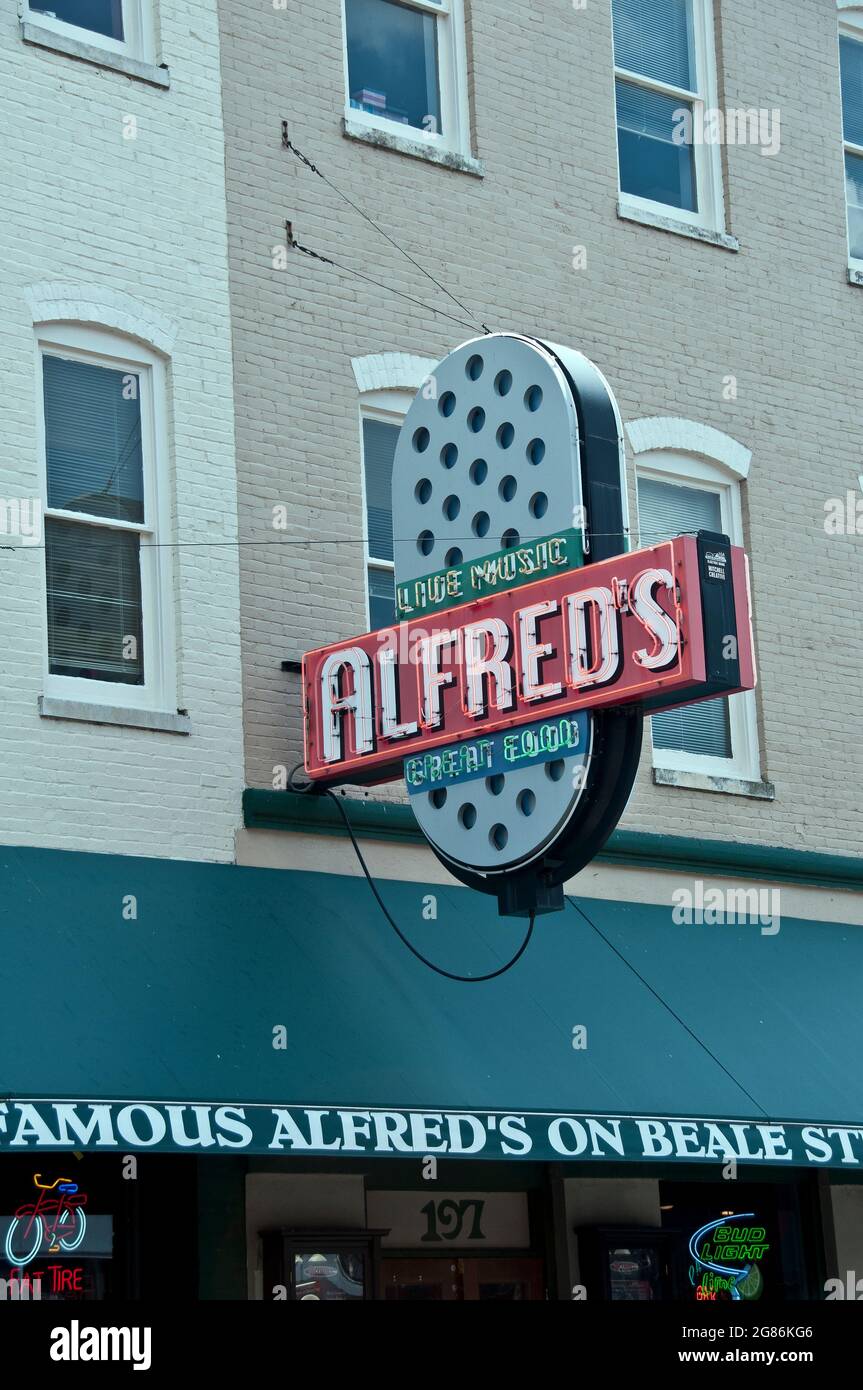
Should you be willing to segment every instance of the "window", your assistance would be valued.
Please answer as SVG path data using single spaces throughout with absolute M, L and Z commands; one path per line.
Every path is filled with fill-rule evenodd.
M 621 201 L 666 214 L 672 207 L 679 220 L 721 231 L 724 223 L 722 189 L 718 146 L 699 139 L 705 110 L 714 109 L 717 103 L 712 0 L 612 0 L 619 174 Z
M 368 617 L 371 631 L 396 622 L 395 609 L 391 491 L 393 461 L 401 423 L 400 419 L 364 409 L 362 419 L 362 444 L 367 554 Z
M 170 549 L 158 542 L 167 531 L 167 488 L 160 474 L 165 462 L 163 365 L 156 355 L 104 332 L 71 327 L 39 334 L 44 452 L 47 651 L 46 693 L 71 699 L 150 709 L 171 708 L 173 653 L 169 639 Z
M 344 0 L 347 92 L 346 116 L 368 127 L 400 132 L 415 141 L 418 137 L 449 150 L 469 154 L 462 0 Z
M 742 544 L 742 518 L 738 483 L 726 474 L 720 465 L 668 451 L 658 451 L 642 455 L 638 460 L 637 485 L 640 543 L 644 547 L 678 534 L 709 530 L 726 533 L 734 544 Z M 759 777 L 754 700 L 751 691 L 653 715 L 650 720 L 655 767 L 752 781 Z
M 850 258 L 863 268 L 863 28 L 855 35 L 845 31 L 840 33 L 840 54 L 848 228 Z
M 152 59 L 150 28 L 149 0 L 28 0 L 28 17 L 42 26 L 114 52 L 145 59 Z

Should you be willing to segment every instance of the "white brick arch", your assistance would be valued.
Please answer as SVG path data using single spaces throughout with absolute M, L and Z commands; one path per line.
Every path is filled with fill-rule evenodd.
M 751 450 L 730 436 L 710 426 L 698 422 L 676 417 L 648 417 L 626 424 L 626 431 L 632 451 L 637 455 L 660 450 L 678 452 L 697 457 L 722 465 L 735 479 L 742 480 L 748 477 L 752 456 Z
M 167 357 L 171 355 L 178 330 L 177 324 L 148 305 L 125 293 L 100 285 L 43 282 L 26 288 L 25 292 L 35 325 L 59 322 L 95 325 L 124 334 L 141 342 Z
M 358 390 L 362 394 L 372 391 L 385 390 L 418 390 L 438 364 L 438 359 L 399 352 L 387 352 L 351 358 L 351 363 Z

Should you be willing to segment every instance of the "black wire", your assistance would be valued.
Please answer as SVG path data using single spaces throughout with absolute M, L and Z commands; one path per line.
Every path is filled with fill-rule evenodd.
M 402 298 L 434 315 L 443 317 L 463 327 L 469 328 L 473 332 L 477 332 L 477 325 L 457 318 L 383 282 L 377 280 L 318 252 L 300 243 L 288 233 L 288 243 L 291 249 L 298 251 L 326 265 L 330 265 L 397 296 Z
M 769 1119 L 768 1113 L 733 1074 L 650 984 L 598 927 L 574 899 L 565 894 L 567 901 L 580 915 L 607 946 L 636 977 L 706 1053 L 764 1116 Z
M 402 254 L 423 274 L 467 314 L 471 316 L 471 310 L 464 304 L 444 285 L 439 281 L 383 228 L 378 224 L 346 194 L 339 188 L 306 156 L 291 142 L 288 133 L 287 121 L 282 121 L 283 146 L 293 154 L 311 171 L 319 177 L 395 248 Z M 477 324 L 473 321 L 469 326 L 476 330 Z M 487 334 L 490 330 L 484 325 L 480 325 Z
M 401 931 L 388 910 L 372 877 L 363 856 L 343 804 L 343 800 L 326 787 L 325 792 L 336 804 L 367 882 L 385 918 L 401 941 L 418 960 L 434 972 L 453 981 L 467 983 L 482 983 L 501 976 L 514 967 L 525 951 L 533 934 L 536 914 L 531 911 L 528 931 L 519 949 L 509 962 L 490 973 L 480 976 L 463 976 L 444 970 L 436 965 L 418 951 Z M 296 765 L 288 776 L 288 786 L 292 791 L 306 793 L 310 791 L 313 784 L 309 783 L 304 787 L 297 787 L 294 778 L 302 765 Z

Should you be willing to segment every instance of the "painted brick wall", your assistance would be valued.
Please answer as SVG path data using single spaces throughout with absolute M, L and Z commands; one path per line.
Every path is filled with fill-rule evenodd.
M 720 103 L 782 109 L 782 150 L 771 160 L 751 146 L 725 150 L 728 230 L 741 241 L 739 254 L 618 219 L 610 0 L 589 0 L 582 11 L 561 0 L 468 0 L 474 152 L 486 165 L 483 180 L 349 140 L 341 134 L 344 94 L 341 0 L 274 8 L 257 0 L 221 0 L 242 533 L 252 544 L 242 551 L 246 772 L 250 785 L 270 786 L 274 767 L 300 758 L 299 679 L 279 671 L 281 659 L 365 628 L 357 395 L 351 357 L 393 351 L 441 357 L 470 332 L 295 252 L 280 271 L 271 262 L 287 216 L 305 245 L 448 311 L 453 307 L 325 184 L 279 148 L 282 117 L 299 147 L 494 329 L 515 329 L 581 348 L 604 369 L 619 397 L 625 420 L 678 415 L 724 431 L 754 453 L 743 505 L 753 578 L 761 683 L 758 697 L 763 775 L 776 786 L 775 802 L 653 785 L 647 757 L 623 826 L 856 854 L 861 846 L 859 594 L 863 538 L 824 535 L 824 500 L 856 487 L 861 466 L 860 353 L 863 292 L 848 284 L 835 0 L 718 0 Z M 290 532 L 272 530 L 272 508 L 289 506 Z M 571 268 L 575 245 L 587 247 L 587 268 Z M 727 375 L 738 378 L 738 399 L 722 399 Z
M 39 495 L 32 300 L 63 299 L 72 317 L 97 301 L 109 319 L 164 347 L 174 341 L 169 365 L 170 443 L 176 560 L 174 600 L 178 655 L 176 707 L 190 711 L 192 736 L 39 718 L 36 703 L 44 685 L 43 550 L 0 551 L 3 696 L 0 724 L 0 837 L 7 843 L 120 853 L 223 860 L 232 858 L 242 782 L 236 504 L 223 153 L 217 18 L 212 0 L 161 0 L 159 58 L 171 71 L 169 91 L 22 42 L 14 0 L 3 0 L 0 9 L 0 90 L 3 214 L 0 220 L 0 353 L 3 362 L 0 458 L 3 497 Z M 124 119 L 137 121 L 137 139 L 123 139 Z

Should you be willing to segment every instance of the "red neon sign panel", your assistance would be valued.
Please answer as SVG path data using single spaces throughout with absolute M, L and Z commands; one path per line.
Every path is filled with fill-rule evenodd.
M 651 712 L 754 687 L 746 560 L 741 548 L 725 546 L 727 565 L 702 565 L 696 538 L 682 536 L 649 548 L 545 579 L 308 653 L 303 660 L 306 771 L 315 781 L 384 781 L 400 775 L 403 757 L 549 716 L 616 705 L 645 704 Z M 725 583 L 733 597 L 732 661 L 727 682 L 712 669 L 705 646 L 705 585 Z

